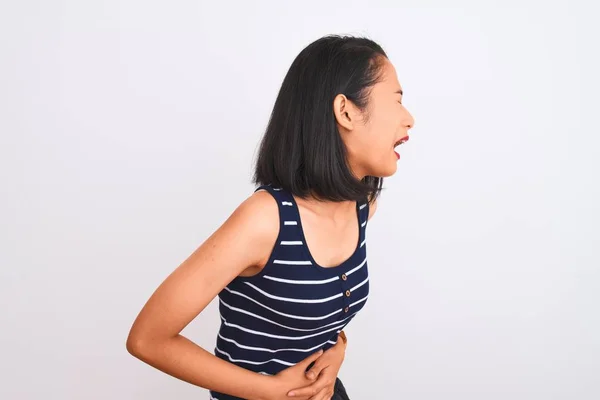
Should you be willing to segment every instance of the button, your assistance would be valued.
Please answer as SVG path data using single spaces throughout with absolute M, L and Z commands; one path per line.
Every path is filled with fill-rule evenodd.
M 350 297 L 351 292 L 349 291 L 351 290 L 346 290 L 345 295 L 347 296 L 345 297 Z
M 342 280 L 345 281 L 347 280 L 347 278 L 346 274 L 342 274 L 341 277 Z
M 349 309 L 349 307 L 345 307 L 344 312 L 347 313 L 348 313 Z

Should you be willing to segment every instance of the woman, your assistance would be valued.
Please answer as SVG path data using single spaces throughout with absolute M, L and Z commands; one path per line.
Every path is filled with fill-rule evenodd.
M 393 66 L 380 46 L 366 38 L 326 36 L 310 44 L 295 59 L 282 84 L 258 155 L 254 177 L 258 189 L 238 206 L 229 218 L 162 283 L 144 306 L 129 333 L 127 349 L 135 357 L 175 377 L 210 390 L 211 398 L 220 400 L 347 399 L 347 395 L 337 375 L 345 356 L 346 338 L 343 329 L 365 304 L 369 291 L 365 231 L 367 222 L 374 214 L 383 178 L 395 173 L 399 156 L 393 149 L 408 139 L 407 133 L 415 122 L 402 103 L 402 91 Z M 181 330 L 217 296 L 222 321 L 213 355 L 179 334 Z

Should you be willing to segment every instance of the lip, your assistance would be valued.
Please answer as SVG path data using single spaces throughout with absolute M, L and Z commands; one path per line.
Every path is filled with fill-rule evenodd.
M 405 136 L 400 139 L 395 143 L 394 148 L 408 141 L 409 139 L 409 135 Z

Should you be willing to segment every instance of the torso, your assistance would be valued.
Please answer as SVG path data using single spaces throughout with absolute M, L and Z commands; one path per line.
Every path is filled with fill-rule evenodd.
M 340 334 L 367 303 L 369 291 L 369 277 L 366 250 L 366 228 L 370 210 L 369 205 L 364 201 L 354 203 L 350 214 L 340 212 L 336 222 L 331 218 L 320 218 L 307 207 L 300 206 L 292 195 L 282 189 L 269 186 L 267 195 L 277 200 L 261 210 L 259 220 L 261 235 L 257 235 L 257 245 L 268 254 L 268 259 L 250 274 L 233 279 L 219 294 L 219 311 L 221 323 L 214 350 L 216 356 L 241 367 L 261 374 L 274 375 L 304 359 L 319 349 L 327 350 L 337 343 Z M 220 393 L 211 392 L 212 397 L 222 400 L 240 400 Z M 266 225 L 268 231 L 273 230 L 273 238 L 263 238 Z
M 306 244 L 316 262 L 323 267 L 335 267 L 346 261 L 355 251 L 359 237 L 359 230 L 357 217 L 354 202 L 346 202 L 343 207 L 347 209 L 344 213 L 345 217 L 337 221 L 317 214 L 304 206 L 297 200 L 298 207 L 306 240 Z
M 295 198 L 301 220 L 307 247 L 316 262 L 324 268 L 336 267 L 346 261 L 355 251 L 360 236 L 354 202 L 345 202 L 344 218 L 335 219 L 317 214 L 301 199 Z M 266 264 L 276 240 L 279 230 L 279 221 L 273 223 L 272 242 L 265 246 L 263 259 L 259 263 L 244 270 L 239 276 L 248 277 L 259 274 Z M 268 194 L 268 201 L 274 201 L 273 197 Z M 254 194 L 259 195 L 264 189 Z

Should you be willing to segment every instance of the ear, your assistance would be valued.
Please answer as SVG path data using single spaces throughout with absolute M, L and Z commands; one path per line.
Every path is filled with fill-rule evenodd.
M 339 125 L 349 131 L 353 130 L 357 121 L 356 109 L 350 100 L 348 100 L 346 96 L 342 94 L 338 94 L 335 98 L 333 104 L 333 109 L 336 121 Z

